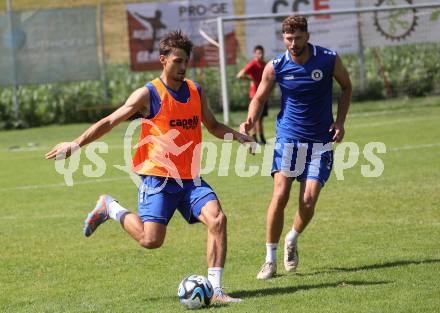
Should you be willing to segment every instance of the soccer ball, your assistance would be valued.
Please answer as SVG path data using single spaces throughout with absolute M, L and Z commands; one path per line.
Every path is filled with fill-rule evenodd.
M 207 278 L 203 276 L 199 275 L 190 275 L 182 280 L 178 288 L 178 295 L 180 303 L 190 309 L 196 309 L 207 306 L 210 304 L 213 293 L 213 288 L 211 284 Z

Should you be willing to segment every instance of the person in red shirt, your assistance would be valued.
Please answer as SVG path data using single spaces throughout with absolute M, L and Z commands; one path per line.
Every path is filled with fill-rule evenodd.
M 264 68 L 266 64 L 264 60 L 264 48 L 260 45 L 256 45 L 254 48 L 254 58 L 246 64 L 244 68 L 239 71 L 236 78 L 243 79 L 247 78 L 251 80 L 249 91 L 249 98 L 252 99 L 255 95 L 258 87 L 261 81 Z M 251 132 L 251 134 L 257 142 L 257 133 L 259 133 L 260 137 L 259 143 L 263 144 L 267 143 L 266 142 L 264 134 L 263 121 L 264 117 L 268 115 L 268 108 L 267 101 L 264 105 L 263 110 L 259 119 L 255 122 L 255 128 Z

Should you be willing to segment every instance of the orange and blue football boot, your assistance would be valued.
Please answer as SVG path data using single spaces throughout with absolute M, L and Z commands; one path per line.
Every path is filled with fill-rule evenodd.
M 108 210 L 110 202 L 115 201 L 111 196 L 107 195 L 101 195 L 99 198 L 95 207 L 88 215 L 84 223 L 84 235 L 87 237 L 91 236 L 98 227 L 100 225 L 109 219 L 109 215 Z

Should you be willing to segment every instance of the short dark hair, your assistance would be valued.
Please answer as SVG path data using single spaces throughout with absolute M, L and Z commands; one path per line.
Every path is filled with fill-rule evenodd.
M 179 29 L 178 30 L 172 31 L 165 35 L 165 37 L 160 41 L 159 46 L 159 51 L 160 55 L 164 55 L 166 56 L 170 54 L 174 49 L 181 49 L 185 51 L 189 58 L 193 47 L 193 44 L 189 38 Z
M 282 32 L 291 34 L 299 30 L 303 32 L 308 32 L 308 28 L 307 19 L 305 16 L 301 15 L 293 15 L 295 16 L 290 16 L 285 19 L 284 20 L 282 24 Z
M 254 48 L 254 52 L 258 50 L 261 50 L 264 54 L 264 47 L 261 45 L 256 45 Z

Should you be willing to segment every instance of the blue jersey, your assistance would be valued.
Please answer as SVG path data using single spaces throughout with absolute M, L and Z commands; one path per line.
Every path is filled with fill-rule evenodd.
M 333 72 L 336 58 L 336 52 L 325 48 L 309 44 L 311 55 L 304 65 L 297 64 L 292 60 L 289 50 L 272 60 L 275 73 L 275 80 L 279 84 L 281 91 L 281 110 L 277 117 L 277 137 L 291 139 L 306 142 L 319 142 L 326 143 L 332 141 L 333 134 L 329 133 L 329 128 L 333 122 L 332 103 Z

